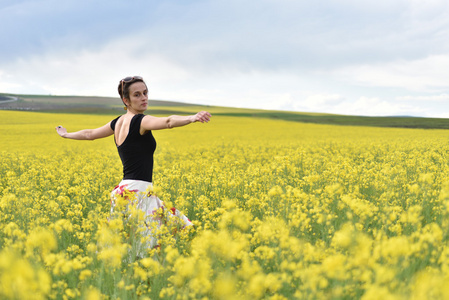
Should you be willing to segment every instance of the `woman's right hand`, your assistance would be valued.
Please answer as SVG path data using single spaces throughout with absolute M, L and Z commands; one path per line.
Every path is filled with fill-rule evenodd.
M 208 122 L 210 121 L 211 115 L 209 112 L 205 111 L 201 111 L 196 114 L 194 118 L 195 120 L 195 122 L 202 122 L 200 123 Z

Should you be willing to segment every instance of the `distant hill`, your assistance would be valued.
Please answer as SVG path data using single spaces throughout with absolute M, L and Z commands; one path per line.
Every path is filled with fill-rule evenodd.
M 119 97 L 106 97 L 84 96 L 63 96 L 41 95 L 24 95 L 0 94 L 0 109 L 36 111 L 58 112 L 79 113 L 83 113 L 87 112 L 96 113 L 102 113 L 116 111 L 124 108 Z M 162 106 L 166 107 L 181 106 L 193 106 L 190 104 L 172 101 L 149 100 L 149 105 L 154 106 Z M 12 102 L 10 101 L 15 98 L 18 100 Z
M 185 114 L 191 114 L 199 110 L 208 110 L 214 115 L 241 117 L 251 117 L 277 119 L 289 121 L 309 123 L 339 125 L 362 126 L 390 127 L 411 128 L 436 129 L 449 129 L 449 119 L 437 118 L 421 118 L 406 116 L 373 117 L 314 113 L 309 113 L 253 109 L 199 105 L 173 101 L 155 100 L 149 100 L 149 113 L 156 115 Z M 40 95 L 0 94 L 0 110 L 18 110 L 63 113 L 104 114 L 116 115 L 123 113 L 123 106 L 119 97 L 62 96 Z

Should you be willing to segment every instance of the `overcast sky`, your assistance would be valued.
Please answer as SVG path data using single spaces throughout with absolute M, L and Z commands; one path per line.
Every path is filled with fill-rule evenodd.
M 148 84 L 151 99 L 172 100 L 199 104 L 359 115 L 406 115 L 449 118 L 449 1 L 444 0 L 224 0 L 175 1 L 127 0 L 0 0 L 0 93 L 107 96 L 117 96 L 117 86 L 121 78 L 131 75 L 142 75 Z

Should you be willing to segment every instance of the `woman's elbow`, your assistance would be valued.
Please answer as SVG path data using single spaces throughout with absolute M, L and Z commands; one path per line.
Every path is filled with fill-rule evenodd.
M 85 140 L 90 140 L 92 141 L 96 139 L 96 136 L 94 135 L 92 130 L 86 130 L 86 133 L 85 131 L 84 136 Z
M 176 126 L 174 124 L 174 120 L 173 116 L 168 116 L 170 117 L 167 117 L 165 125 L 167 129 L 171 129 Z

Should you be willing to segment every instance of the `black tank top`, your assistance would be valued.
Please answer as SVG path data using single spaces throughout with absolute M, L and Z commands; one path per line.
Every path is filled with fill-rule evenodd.
M 146 115 L 138 114 L 133 117 L 130 123 L 128 135 L 120 146 L 116 146 L 123 165 L 123 179 L 143 180 L 144 181 L 152 182 L 153 164 L 153 157 L 156 146 L 156 142 L 150 130 L 143 135 L 140 134 L 140 127 L 142 119 Z M 121 117 L 118 117 L 111 121 L 111 127 L 114 132 L 117 120 Z

